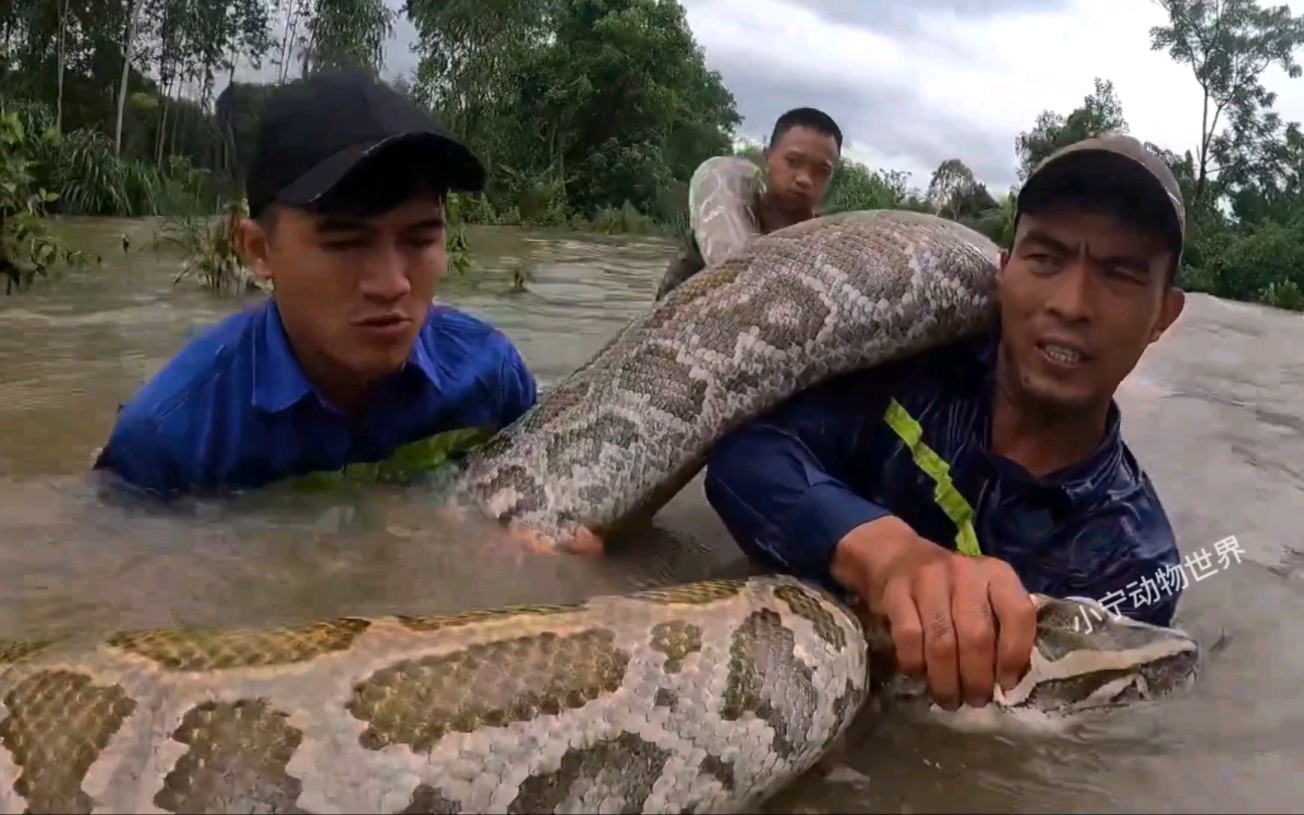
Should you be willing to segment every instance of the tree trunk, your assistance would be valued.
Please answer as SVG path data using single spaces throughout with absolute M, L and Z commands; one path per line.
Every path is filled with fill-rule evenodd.
M 167 129 L 169 122 L 169 114 L 171 110 L 172 94 L 175 88 L 176 78 L 169 76 L 163 83 L 160 115 L 158 127 L 156 134 L 155 155 L 156 166 L 161 169 L 164 165 L 164 153 L 167 137 Z M 168 72 L 160 70 L 161 74 L 167 76 Z
M 168 122 L 169 104 L 170 99 L 166 94 L 166 89 L 165 94 L 160 101 L 160 114 L 158 128 L 156 135 L 155 156 L 156 166 L 161 169 L 163 168 L 163 155 L 166 132 Z
M 289 66 L 301 9 L 301 0 L 288 0 L 289 8 L 287 19 L 286 30 L 281 49 L 281 61 L 278 82 L 283 84 L 288 76 Z
M 174 113 L 171 132 L 169 138 L 170 142 L 169 149 L 169 155 L 177 155 L 179 151 L 179 134 L 182 118 L 181 114 L 184 108 L 178 104 Z M 177 89 L 175 98 L 178 103 L 185 98 L 185 87 L 186 83 L 182 80 L 178 80 L 177 85 Z
M 126 100 L 129 87 L 129 81 L 132 53 L 139 14 L 144 4 L 144 0 L 126 0 L 127 6 L 127 18 L 125 24 L 125 35 L 122 49 L 123 55 L 123 66 L 118 96 L 115 132 L 115 155 L 121 156 L 122 135 Z
M 56 132 L 62 135 L 62 107 L 66 59 L 66 39 L 68 7 L 70 0 L 60 0 L 59 11 L 58 65 L 57 76 L 56 125 Z
M 219 121 L 218 125 L 220 141 L 222 146 L 222 168 L 230 176 L 235 164 L 235 158 L 234 135 L 228 122 L 224 123 Z M 230 58 L 230 68 L 228 78 L 228 86 L 233 102 L 238 97 L 234 88 L 236 72 L 236 63 L 240 55 L 240 49 L 233 45 Z

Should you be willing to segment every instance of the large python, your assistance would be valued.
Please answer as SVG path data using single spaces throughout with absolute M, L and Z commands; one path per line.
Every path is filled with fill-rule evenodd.
M 473 454 L 457 487 L 459 501 L 476 505 L 493 518 L 534 529 L 565 547 L 580 526 L 605 535 L 655 510 L 700 469 L 715 439 L 748 418 L 768 410 L 790 394 L 830 376 L 904 357 L 989 327 L 994 319 L 994 275 L 998 250 L 988 239 L 958 223 L 915 212 L 877 211 L 825 216 L 755 239 L 721 263 L 690 278 L 649 311 L 633 320 L 588 362 L 557 385 L 546 400 Z
M 767 180 L 761 167 L 748 157 L 732 155 L 713 157 L 703 162 L 694 173 L 689 182 L 689 229 L 693 244 L 707 268 L 718 266 L 761 233 L 757 207 L 759 197 L 765 194 Z M 667 270 L 654 296 L 658 301 L 693 274 L 694 267 L 685 264 L 685 256 L 680 256 Z
M 570 606 L 493 609 L 433 618 L 338 619 L 290 630 L 136 631 L 95 643 L 28 640 L 0 643 L 0 812 L 736 812 L 749 810 L 811 767 L 847 727 L 880 675 L 868 669 L 883 633 L 818 589 L 790 577 L 764 576 L 743 580 L 687 584 Z M 633 321 L 532 411 L 472 455 L 453 492 L 457 500 L 502 521 L 540 529 L 562 548 L 580 525 L 606 534 L 654 511 L 697 471 L 715 438 L 809 384 L 839 372 L 888 361 L 980 329 L 991 322 L 994 246 L 961 225 L 914 213 L 877 212 L 832 216 L 758 238 L 739 254 L 685 282 L 649 313 Z M 1182 632 L 1085 614 L 1079 601 L 1039 598 L 1039 639 L 1031 671 L 1002 704 L 1051 710 L 1163 693 L 1193 676 L 1196 644 Z

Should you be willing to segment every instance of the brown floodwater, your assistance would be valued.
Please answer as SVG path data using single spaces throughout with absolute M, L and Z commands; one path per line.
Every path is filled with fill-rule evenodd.
M 77 245 L 102 255 L 105 264 L 41 282 L 31 291 L 0 299 L 0 636 L 146 625 L 270 623 L 328 615 L 442 611 L 518 602 L 573 600 L 658 579 L 617 557 L 599 564 L 556 558 L 524 558 L 507 548 L 477 547 L 450 532 L 411 494 L 383 493 L 321 499 L 281 496 L 232 505 L 188 505 L 164 517 L 100 503 L 86 480 L 87 469 L 111 429 L 116 411 L 190 336 L 256 298 L 215 295 L 188 281 L 172 284 L 180 259 L 150 250 L 155 221 L 95 219 L 60 222 L 58 229 Z M 891 708 L 867 727 L 848 757 L 849 770 L 802 782 L 770 804 L 771 811 L 874 812 L 1299 811 L 1304 795 L 1304 716 L 1304 651 L 1297 626 L 1304 618 L 1304 319 L 1299 315 L 1192 294 L 1182 320 L 1145 358 L 1120 395 L 1125 436 L 1155 482 L 1188 555 L 1234 535 L 1245 553 L 1241 562 L 1217 565 L 1186 591 L 1176 620 L 1207 647 L 1200 677 L 1192 691 L 1056 734 L 962 730 L 909 707 Z M 515 340 L 545 388 L 565 376 L 650 302 L 672 248 L 660 240 L 474 227 L 468 234 L 479 267 L 470 279 L 449 281 L 439 296 L 493 321 Z M 660 513 L 652 530 L 680 576 L 727 566 L 736 555 L 703 497 L 695 480 Z M 525 291 L 512 291 L 518 269 L 530 277 Z M 124 232 L 133 238 L 129 256 L 120 247 Z

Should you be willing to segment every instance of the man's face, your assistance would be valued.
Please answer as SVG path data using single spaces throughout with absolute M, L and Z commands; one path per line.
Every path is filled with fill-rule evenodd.
M 310 377 L 334 380 L 318 387 L 349 390 L 370 385 L 398 370 L 408 357 L 433 301 L 436 280 L 444 275 L 447 267 L 445 210 L 442 198 L 423 194 L 381 215 L 367 218 L 312 213 L 279 207 L 269 228 L 249 219 L 242 226 L 243 247 L 257 274 L 273 282 L 276 300 L 294 351 Z
M 1064 204 L 1020 219 L 1012 251 L 1002 254 L 999 293 L 1003 332 L 1003 356 L 1009 375 L 1005 384 L 1035 403 L 1062 408 L 1077 409 L 1106 403 L 1143 353 L 1180 316 L 1184 303 L 1184 293 L 1164 282 L 1172 257 L 1162 237 L 1129 227 L 1110 214 Z
M 839 156 L 838 145 L 833 136 L 802 126 L 793 126 L 783 133 L 778 142 L 765 152 L 769 179 L 769 193 L 773 201 L 785 212 L 803 214 L 811 212 L 822 199 Z

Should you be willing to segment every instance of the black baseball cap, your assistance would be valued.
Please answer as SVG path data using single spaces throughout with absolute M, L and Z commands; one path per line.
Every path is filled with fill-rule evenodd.
M 1018 212 L 1071 190 L 1123 196 L 1139 204 L 1163 225 L 1175 258 L 1175 267 L 1180 264 L 1186 236 L 1186 214 L 1181 188 L 1171 169 L 1161 157 L 1135 138 L 1120 134 L 1106 134 L 1085 139 L 1062 148 L 1043 160 L 1031 173 L 1019 193 L 1017 201 Z
M 363 72 L 331 70 L 279 87 L 269 95 L 246 182 L 246 191 L 250 213 L 255 218 L 272 202 L 309 210 L 320 206 L 360 177 L 386 163 L 384 159 L 402 159 L 402 180 L 423 179 L 439 190 L 482 192 L 486 181 L 486 170 L 472 152 L 442 129 L 434 117 L 393 88 Z

